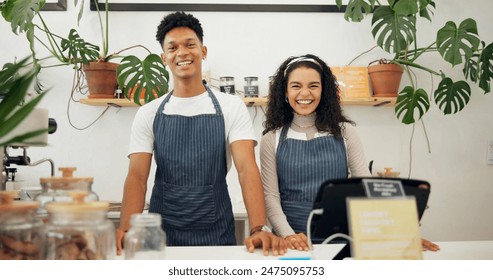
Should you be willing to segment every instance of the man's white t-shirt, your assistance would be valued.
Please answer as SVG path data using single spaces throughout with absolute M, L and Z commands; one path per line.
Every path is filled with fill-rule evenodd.
M 223 113 L 225 127 L 226 153 L 228 172 L 231 166 L 231 153 L 230 144 L 238 140 L 253 140 L 257 143 L 249 113 L 243 101 L 237 96 L 232 95 L 216 91 L 212 89 L 211 90 L 217 99 Z M 139 108 L 133 121 L 129 148 L 128 155 L 141 152 L 146 153 L 153 153 L 154 149 L 154 141 L 153 124 L 156 112 L 167 95 L 165 95 Z M 175 115 L 192 116 L 204 114 L 213 114 L 216 112 L 211 98 L 206 90 L 205 92 L 197 96 L 184 98 L 171 96 L 169 101 L 165 104 L 164 113 L 171 115 Z

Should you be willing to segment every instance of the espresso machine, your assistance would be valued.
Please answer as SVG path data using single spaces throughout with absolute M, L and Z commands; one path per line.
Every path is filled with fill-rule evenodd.
M 0 178 L 0 191 L 8 190 L 7 186 L 9 182 L 14 182 L 16 179 L 17 168 L 14 166 L 36 166 L 46 162 L 50 164 L 51 172 L 50 176 L 54 176 L 55 165 L 52 159 L 46 158 L 34 161 L 32 161 L 27 152 L 29 147 L 43 147 L 47 145 L 47 135 L 55 132 L 57 128 L 57 124 L 55 119 L 49 118 L 47 109 L 35 108 L 28 117 L 24 120 L 12 131 L 7 135 L 3 137 L 3 140 L 10 139 L 18 135 L 21 135 L 28 132 L 43 129 L 47 129 L 46 133 L 27 139 L 21 142 L 12 143 L 7 146 L 0 147 L 0 155 L 3 152 L 1 169 Z M 20 198 L 31 199 L 29 193 L 21 191 Z

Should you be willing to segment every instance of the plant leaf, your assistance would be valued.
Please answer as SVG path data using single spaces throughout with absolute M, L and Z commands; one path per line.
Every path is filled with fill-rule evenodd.
M 372 20 L 372 33 L 379 46 L 386 51 L 390 53 L 397 54 L 408 47 L 411 43 L 415 41 L 416 35 L 416 18 L 410 14 L 409 16 L 396 14 L 389 6 L 380 6 L 375 9 Z
M 341 9 L 342 5 L 342 0 L 337 0 L 335 1 L 338 8 Z
M 25 65 L 29 58 L 25 58 L 23 59 L 17 63 L 6 63 L 0 71 L 0 92 L 5 94 L 9 92 L 9 91 L 16 79 L 18 79 L 19 73 L 18 73 L 21 68 Z M 1 116 L 1 111 L 0 114 Z
M 77 25 L 79 25 L 81 19 L 82 19 L 85 1 L 86 0 L 82 0 L 79 10 L 78 15 L 77 21 Z M 79 1 L 78 0 L 74 0 L 74 6 L 77 7 Z
M 154 95 L 155 94 L 159 97 L 165 94 L 168 90 L 169 73 L 167 71 L 160 57 L 155 54 L 150 54 L 142 61 L 138 58 L 132 55 L 124 57 L 117 68 L 117 76 L 119 87 L 124 89 L 124 93 L 127 99 L 131 91 L 134 91 L 134 102 L 140 105 L 140 93 L 145 90 L 144 100 L 146 103 L 156 98 Z
M 488 94 L 491 90 L 490 85 L 493 78 L 493 43 L 490 43 L 487 47 L 483 49 L 478 62 L 479 76 L 479 86 Z
M 466 61 L 465 61 L 463 69 L 463 73 L 466 79 L 470 79 L 473 82 L 477 82 L 479 73 L 479 68 L 478 60 L 480 55 L 478 54 L 473 54 L 473 56 Z
M 15 0 L 11 1 L 8 1 L 2 5 L 2 15 L 6 21 L 11 23 L 11 28 L 14 33 L 17 34 L 27 31 L 33 24 L 32 20 L 37 12 L 38 13 L 45 4 L 45 0 Z
M 78 33 L 75 29 L 71 29 L 68 36 L 68 40 L 66 39 L 62 39 L 61 42 L 62 51 L 68 51 L 68 58 L 72 64 L 78 63 L 83 62 L 81 63 L 87 64 L 92 61 L 96 61 L 99 57 L 99 46 L 90 43 L 81 38 Z
M 433 0 L 419 0 L 418 2 L 420 7 L 419 9 L 419 13 L 420 17 L 423 17 L 427 19 L 431 22 L 432 20 L 431 18 L 433 14 L 433 10 L 431 9 L 435 9 L 436 6 Z
M 445 24 L 437 33 L 437 39 L 436 39 L 438 51 L 445 60 L 455 66 L 463 62 L 462 56 L 464 56 L 466 61 L 472 56 L 474 52 L 478 49 L 480 42 L 478 35 L 476 22 L 471 18 L 462 21 L 458 29 L 454 22 L 450 21 Z
M 45 92 L 40 94 L 30 101 L 19 107 L 18 105 L 21 104 L 36 74 L 35 70 L 31 70 L 23 74 L 19 74 L 21 70 L 25 65 L 28 59 L 26 58 L 15 64 L 9 64 L 0 71 L 0 92 L 4 93 L 4 97 L 0 102 L 0 139 L 2 139 L 2 143 L 0 145 L 7 145 L 13 142 L 19 142 L 45 132 L 45 129 L 20 135 L 6 141 L 2 138 L 12 131 L 13 129 L 27 117 L 44 96 Z
M 23 142 L 29 144 L 40 144 L 42 143 L 34 142 L 26 142 L 25 140 L 39 135 L 45 133 L 49 131 L 49 129 L 40 129 L 34 131 L 25 133 L 20 135 L 15 136 L 12 138 L 5 140 L 3 141 L 5 142 L 0 143 L 0 147 L 2 147 L 8 145 L 12 143 L 16 143 Z
M 9 111 L 13 111 L 18 108 L 15 112 L 5 118 L 1 120 L 2 125 L 0 128 L 0 136 L 2 137 L 6 135 L 16 127 L 20 123 L 25 119 L 44 96 L 44 94 L 40 94 L 30 101 L 26 103 L 22 106 L 18 107 L 19 103 L 14 106 L 9 107 Z M 21 101 L 25 95 L 18 93 L 23 92 L 27 93 L 27 89 L 30 85 L 15 85 L 4 99 L 2 102 L 2 107 L 10 106 L 11 102 L 6 101 L 5 98 L 15 95 L 21 97 Z M 17 81 L 20 83 L 25 83 L 29 78 L 32 82 L 33 75 L 32 77 L 22 78 Z M 17 100 L 18 98 L 13 99 Z
M 430 104 L 428 95 L 425 90 L 419 89 L 415 91 L 413 87 L 407 85 L 399 94 L 397 98 L 395 109 L 396 114 L 398 119 L 401 119 L 401 122 L 405 124 L 411 124 L 416 122 L 414 121 L 421 119 L 424 114 L 429 110 Z M 417 113 L 417 119 L 414 118 Z
M 3 110 L 0 110 L 0 123 L 3 123 L 9 116 L 9 115 L 22 101 L 23 100 L 28 88 L 33 80 L 35 75 L 32 71 L 22 76 L 18 75 L 19 70 L 25 65 L 21 64 L 16 64 L 19 66 L 12 66 L 3 69 L 0 73 L 0 78 L 4 78 L 6 76 L 10 74 L 12 75 L 12 78 L 4 80 L 0 79 L 0 92 L 5 93 L 4 97 L 1 104 Z M 25 63 L 27 61 L 22 59 L 21 63 Z M 1 130 L 3 129 L 4 123 L 0 129 Z
M 376 0 L 350 0 L 347 5 L 344 17 L 346 21 L 355 22 L 359 22 L 364 19 L 364 16 L 370 13 L 373 7 Z M 342 1 L 340 0 L 335 2 L 336 3 L 340 9 L 342 5 Z
M 434 94 L 435 102 L 444 114 L 454 114 L 462 110 L 469 101 L 470 100 L 471 92 L 470 86 L 464 81 L 459 81 L 454 83 L 449 77 L 443 78 Z
M 398 0 L 400 1 L 396 1 L 392 7 L 396 14 L 401 15 L 405 15 L 405 16 L 418 13 L 418 2 L 415 0 Z

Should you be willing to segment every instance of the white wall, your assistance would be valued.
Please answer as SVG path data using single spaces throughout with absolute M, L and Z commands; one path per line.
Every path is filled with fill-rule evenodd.
M 466 109 L 456 115 L 446 116 L 433 107 L 424 119 L 431 147 L 429 154 L 421 123 L 416 126 L 412 148 L 412 178 L 429 180 L 432 187 L 429 208 L 421 221 L 423 236 L 432 240 L 478 240 L 493 239 L 493 202 L 493 165 L 486 165 L 486 144 L 488 139 L 493 139 L 493 94 L 484 95 L 480 89 L 474 86 L 472 98 Z M 236 87 L 242 86 L 241 79 L 245 76 L 259 76 L 261 92 L 267 91 L 267 79 L 287 56 L 309 53 L 317 54 L 331 65 L 343 65 L 374 45 L 369 32 L 369 24 L 351 24 L 344 21 L 341 13 L 228 13 L 194 12 L 201 21 L 205 31 L 205 43 L 209 48 L 208 62 L 213 78 L 228 75 L 236 77 Z M 86 127 L 103 112 L 104 107 L 93 107 L 71 102 L 68 106 L 72 74 L 68 67 L 43 70 L 43 82 L 50 91 L 40 106 L 50 110 L 50 117 L 55 118 L 59 125 L 58 132 L 49 136 L 50 146 L 45 148 L 29 148 L 28 153 L 33 161 L 46 157 L 52 158 L 57 166 L 78 166 L 77 176 L 94 176 L 94 191 L 105 200 L 120 200 L 128 163 L 126 156 L 131 123 L 137 108 L 111 108 L 93 125 L 84 131 L 70 127 L 67 111 L 74 126 Z M 410 169 L 410 138 L 413 127 L 400 124 L 391 107 L 348 107 L 344 108 L 346 114 L 358 124 L 357 128 L 364 143 L 367 159 L 375 161 L 374 172 L 390 166 L 406 177 Z M 111 28 L 110 51 L 115 51 L 133 44 L 143 44 L 160 54 L 160 48 L 154 37 L 157 24 L 167 12 L 112 12 L 110 22 Z M 448 20 L 459 22 L 468 17 L 476 17 L 481 37 L 488 42 L 493 41 L 493 22 L 487 12 L 493 10 L 493 1 L 483 0 L 471 2 L 455 0 L 436 0 L 439 9 L 435 14 L 434 22 L 420 21 L 423 46 L 427 45 L 434 34 Z M 13 35 L 8 24 L 2 21 L 0 25 L 1 42 L 0 65 L 11 61 L 16 57 L 21 58 L 29 52 L 24 40 Z M 46 12 L 45 17 L 55 33 L 68 34 L 68 27 L 75 26 L 76 12 L 71 2 L 66 12 Z M 41 177 L 49 176 L 49 166 L 45 164 L 35 167 L 19 167 L 18 179 L 23 186 L 37 186 Z M 95 13 L 87 7 L 79 31 L 88 41 L 98 42 Z M 233 168 L 228 177 L 233 202 L 241 201 L 241 193 Z M 364 65 L 384 54 L 374 50 L 370 55 L 361 58 L 352 65 Z M 261 136 L 263 116 L 259 108 L 254 123 L 257 134 Z M 428 90 L 431 86 L 428 75 L 421 75 L 419 79 L 420 86 Z M 459 77 L 461 69 L 457 68 L 454 75 Z M 252 119 L 256 109 L 250 108 Z M 442 65 L 444 70 L 450 70 L 448 66 Z M 432 55 L 425 60 L 434 60 Z M 14 155 L 20 151 L 10 151 Z

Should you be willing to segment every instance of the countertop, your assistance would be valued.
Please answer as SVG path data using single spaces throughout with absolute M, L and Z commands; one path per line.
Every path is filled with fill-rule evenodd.
M 172 260 L 270 260 L 290 259 L 301 260 L 330 260 L 343 248 L 344 244 L 326 244 L 324 245 L 316 244 L 313 251 L 304 252 L 306 251 L 289 250 L 284 256 L 264 256 L 261 249 L 256 249 L 254 253 L 249 253 L 244 245 L 238 246 L 216 246 L 166 247 L 163 259 Z M 493 260 L 493 239 L 486 241 L 456 241 L 434 242 L 440 246 L 441 250 L 436 252 L 429 251 L 423 252 L 423 256 L 424 260 Z M 123 256 L 118 256 L 117 259 L 123 259 Z
M 328 244 L 324 245 L 316 244 L 313 251 L 307 251 L 289 250 L 284 256 L 274 256 L 271 254 L 268 256 L 264 256 L 262 250 L 257 248 L 253 253 L 248 252 L 244 245 L 232 246 L 170 246 L 165 248 L 164 259 L 173 260 L 278 260 L 282 259 L 305 260 L 309 259 L 322 260 L 330 260 L 343 248 L 344 244 Z M 123 255 L 116 258 L 123 259 Z

